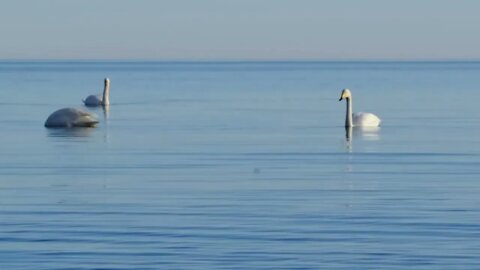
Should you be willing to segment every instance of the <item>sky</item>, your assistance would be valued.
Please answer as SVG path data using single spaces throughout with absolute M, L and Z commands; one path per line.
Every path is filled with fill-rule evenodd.
M 96 59 L 117 60 L 438 60 L 480 60 L 480 1 L 474 0 L 217 0 L 1 0 L 0 5 L 0 59 L 27 59 L 92 60 Z

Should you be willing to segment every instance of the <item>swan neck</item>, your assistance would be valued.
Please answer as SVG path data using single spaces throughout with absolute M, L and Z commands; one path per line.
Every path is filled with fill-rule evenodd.
M 105 80 L 105 84 L 103 93 L 102 104 L 105 105 L 109 105 L 109 96 L 110 88 L 110 84 L 108 80 Z
M 351 97 L 346 99 L 346 116 L 345 127 L 351 127 L 353 126 L 352 111 L 352 102 Z

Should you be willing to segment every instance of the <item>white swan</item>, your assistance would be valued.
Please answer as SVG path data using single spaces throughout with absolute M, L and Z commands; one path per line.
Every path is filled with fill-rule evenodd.
M 339 101 L 346 99 L 347 105 L 346 114 L 345 127 L 377 127 L 381 124 L 381 119 L 375 115 L 371 113 L 366 113 L 362 112 L 356 113 L 352 113 L 352 97 L 351 93 L 349 89 L 343 89 Z
M 105 78 L 104 82 L 104 86 L 103 95 L 91 95 L 87 97 L 87 98 L 83 100 L 85 106 L 91 107 L 102 106 L 107 106 L 111 103 L 109 103 L 110 81 L 109 78 Z
M 50 128 L 62 128 L 83 127 L 93 127 L 100 122 L 94 114 L 81 110 L 73 108 L 64 108 L 56 111 L 51 114 L 47 119 L 45 123 L 45 127 Z

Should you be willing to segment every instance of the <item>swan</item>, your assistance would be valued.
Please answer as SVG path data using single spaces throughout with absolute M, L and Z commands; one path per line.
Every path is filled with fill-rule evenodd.
M 91 107 L 104 106 L 108 106 L 109 104 L 110 81 L 109 78 L 105 78 L 104 82 L 104 86 L 103 95 L 90 95 L 85 99 L 83 101 L 85 105 L 86 106 Z
M 343 89 L 339 101 L 346 99 L 347 104 L 346 113 L 345 127 L 377 127 L 381 124 L 381 119 L 375 115 L 371 113 L 366 113 L 362 112 L 356 113 L 352 113 L 352 95 L 349 89 Z
M 94 114 L 79 109 L 71 108 L 64 108 L 56 111 L 51 114 L 47 119 L 44 125 L 48 128 L 61 128 L 84 127 L 93 127 L 100 122 Z

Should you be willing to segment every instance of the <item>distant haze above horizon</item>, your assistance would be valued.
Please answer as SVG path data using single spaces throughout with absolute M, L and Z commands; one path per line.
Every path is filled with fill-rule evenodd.
M 423 0 L 419 1 L 363 0 L 338 0 L 334 1 L 312 0 L 128 0 L 42 0 L 3 0 L 0 12 L 0 59 L 47 59 L 62 60 L 66 59 L 143 60 L 380 60 L 384 59 L 401 60 L 480 60 L 480 38 L 478 34 L 480 1 L 470 0 Z

